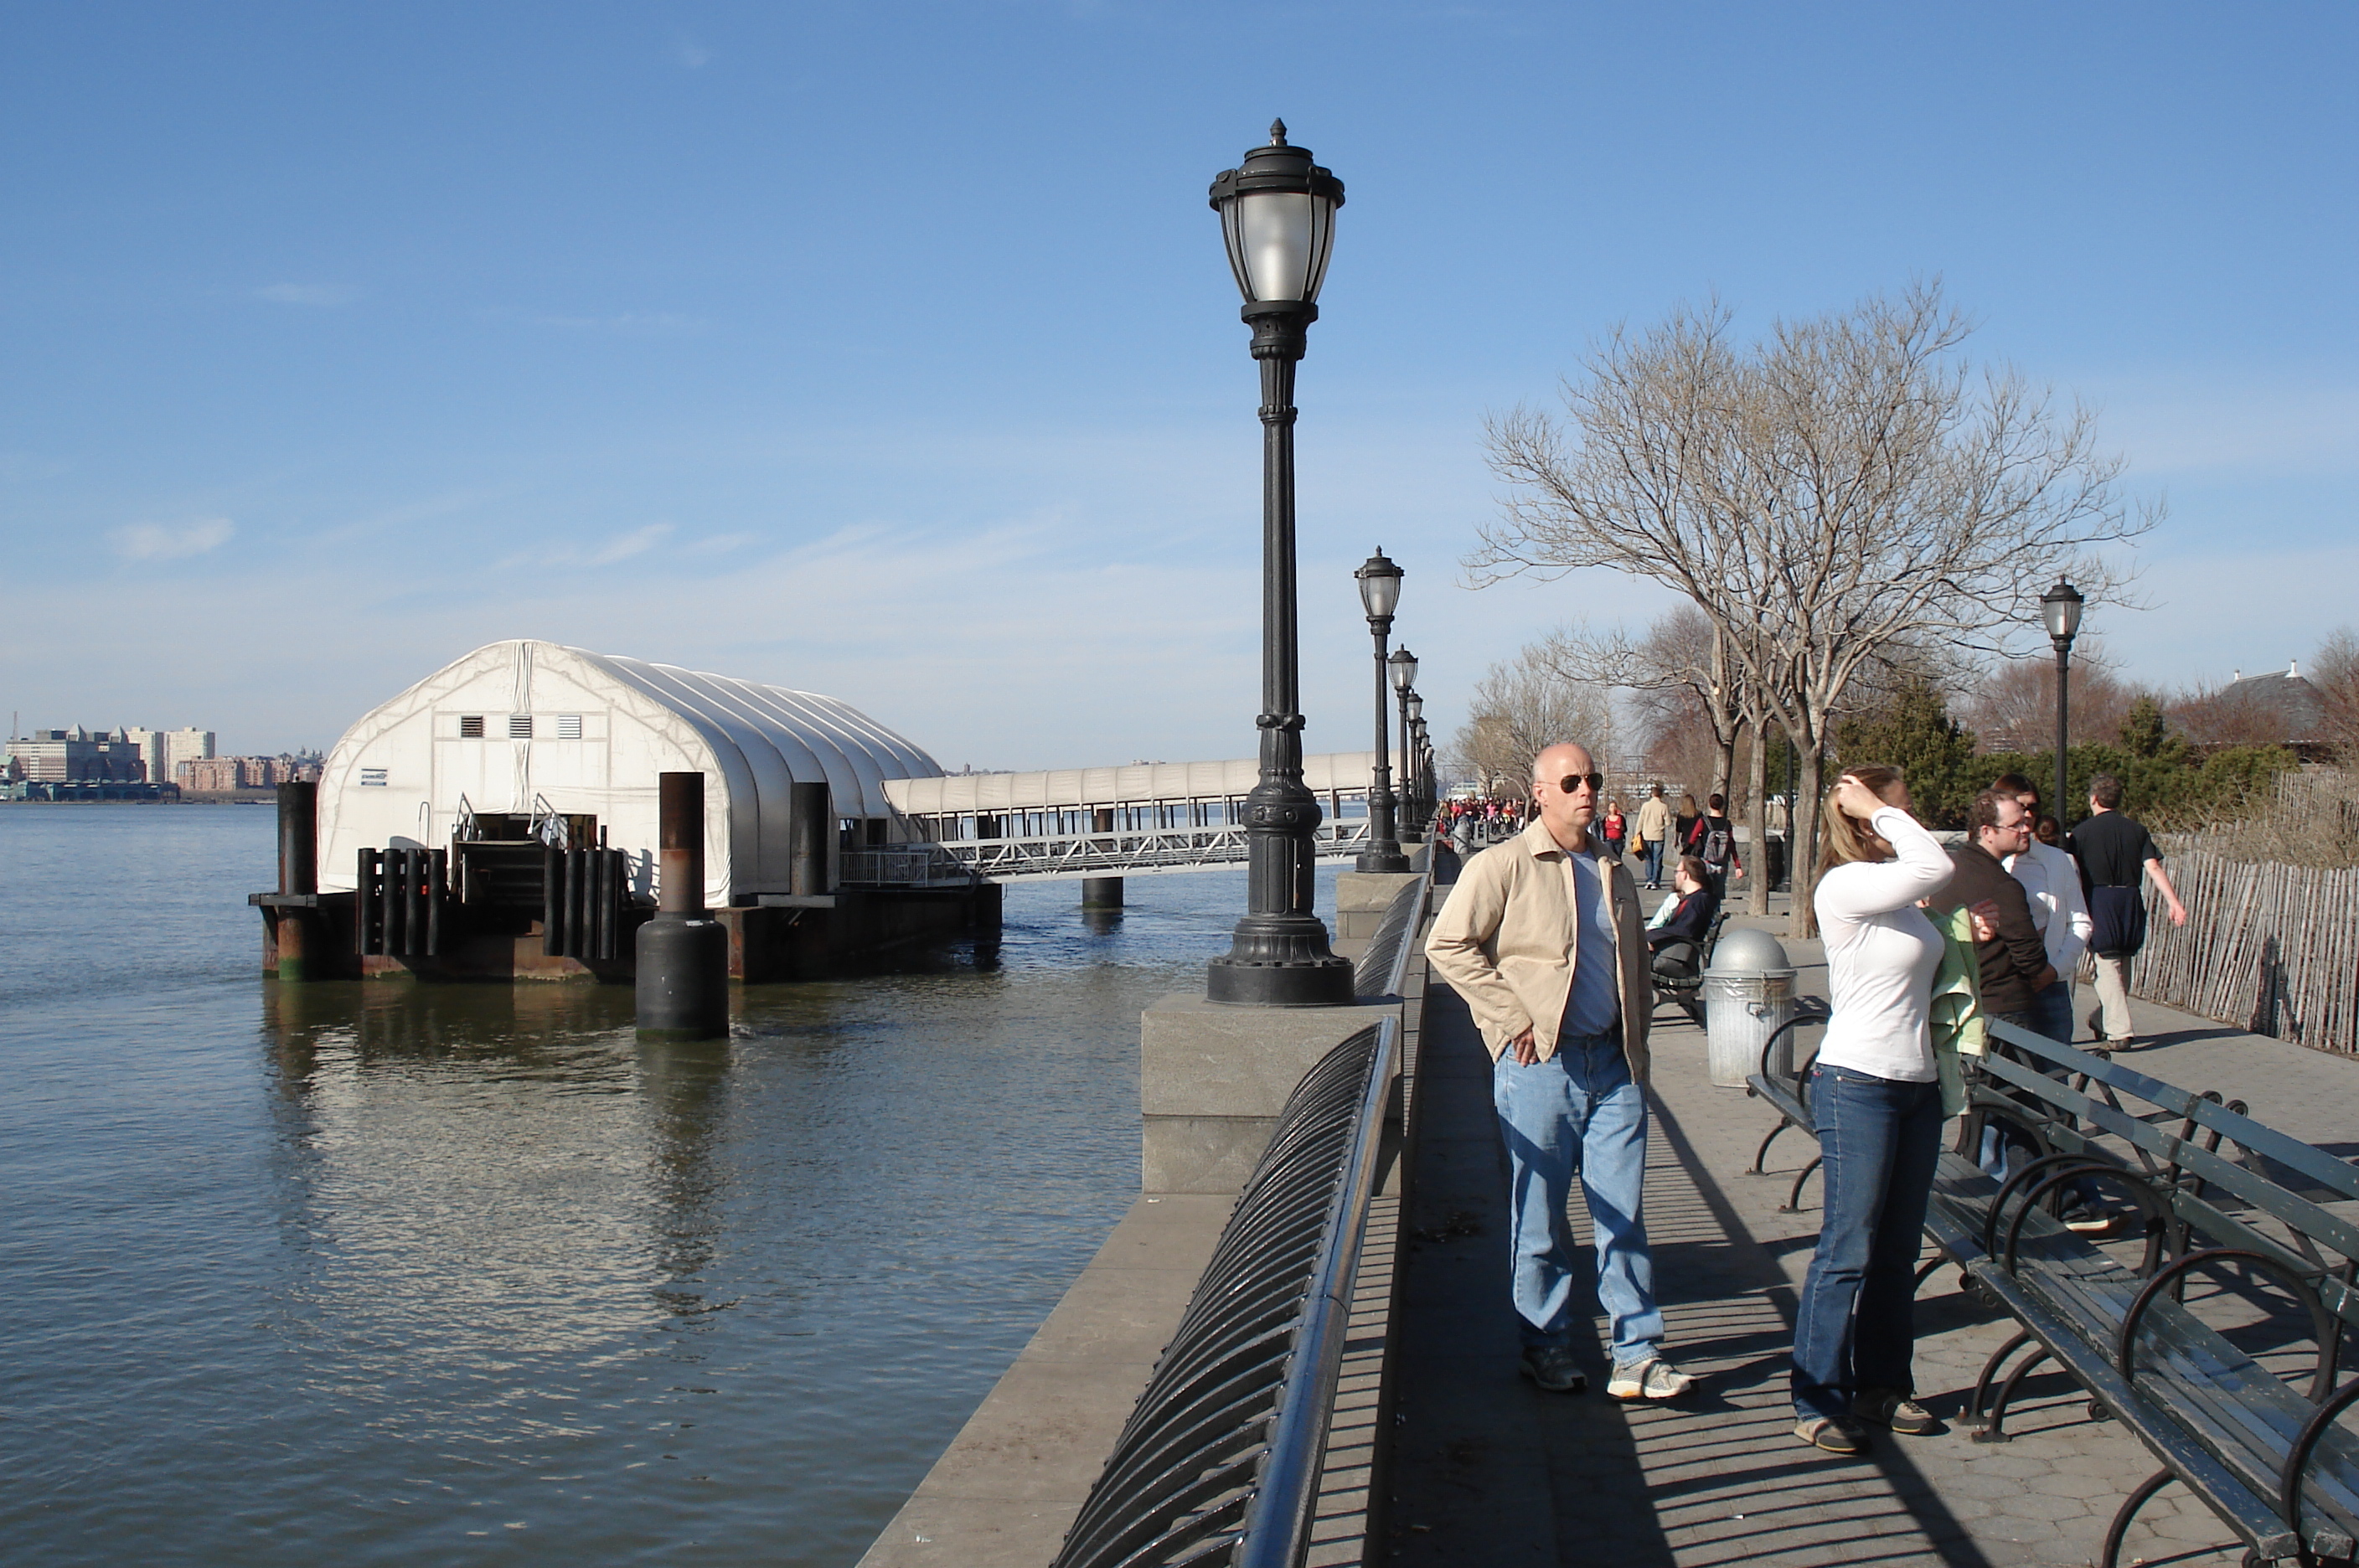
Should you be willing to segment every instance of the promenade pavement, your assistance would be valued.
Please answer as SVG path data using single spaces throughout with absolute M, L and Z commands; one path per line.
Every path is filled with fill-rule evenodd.
M 1626 1406 L 1605 1397 L 1605 1324 L 1597 1318 L 1581 1349 L 1593 1386 L 1584 1396 L 1545 1395 L 1516 1375 L 1516 1336 L 1507 1300 L 1504 1169 L 1489 1101 L 1489 1062 L 1462 1001 L 1438 982 L 1431 986 L 1416 1087 L 1423 1120 L 1403 1252 L 1396 1440 L 1386 1561 L 1404 1568 L 1470 1564 L 1615 1563 L 1616 1568 L 1938 1563 L 1985 1568 L 2093 1563 L 2120 1497 L 2158 1467 L 2144 1449 L 2113 1424 L 2091 1421 L 2072 1385 L 2060 1375 L 2033 1376 L 2008 1415 L 2014 1442 L 1983 1445 L 1957 1426 L 1926 1438 L 1882 1438 L 1864 1457 L 1827 1455 L 1795 1440 L 1786 1383 L 1799 1286 L 1815 1244 L 1817 1182 L 1798 1214 L 1778 1213 L 1793 1173 L 1815 1150 L 1790 1131 L 1771 1150 L 1769 1176 L 1746 1173 L 1756 1145 L 1777 1119 L 1757 1099 L 1708 1083 L 1701 1033 L 1669 1007 L 1658 1012 L 1647 1209 L 1672 1358 L 1702 1379 L 1698 1392 L 1672 1405 Z M 2152 1077 L 2248 1101 L 2256 1117 L 2346 1157 L 2359 1149 L 2359 1064 L 2142 1004 L 2136 1023 L 2156 1043 L 2126 1059 Z M 1984 1359 L 2010 1334 L 2009 1321 L 1973 1303 L 1945 1269 L 1919 1294 L 1918 1375 L 1921 1400 L 1953 1423 Z M 2210 1568 L 2239 1560 L 2209 1511 L 2174 1486 L 2145 1508 L 2122 1560 Z M 1802 992 L 1826 993 L 1816 943 L 1788 942 Z M 1575 1199 L 1574 1229 L 1586 1246 L 1587 1224 Z M 1782 932 L 1783 916 L 1747 922 Z

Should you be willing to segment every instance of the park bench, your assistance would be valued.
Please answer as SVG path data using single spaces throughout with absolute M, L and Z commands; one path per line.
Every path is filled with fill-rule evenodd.
M 1965 1409 L 1978 1442 L 2004 1442 L 2006 1408 L 2034 1366 L 2055 1364 L 2087 1391 L 2092 1417 L 2117 1419 L 2163 1466 L 2125 1498 L 2109 1527 L 2102 1563 L 2114 1568 L 2129 1524 L 2145 1503 L 2175 1479 L 2191 1489 L 2244 1543 L 2248 1562 L 2350 1560 L 2359 1530 L 2359 1444 L 2335 1422 L 2359 1398 L 2359 1379 L 2335 1389 L 2344 1338 L 2359 1316 L 2359 1224 L 2329 1205 L 2359 1203 L 2359 1170 L 2249 1118 L 2243 1106 L 2160 1083 L 2111 1060 L 1994 1022 L 1994 1053 L 1973 1071 L 1969 1111 L 1939 1167 L 1926 1227 L 1940 1254 L 1919 1271 L 1919 1283 L 1948 1260 L 1960 1266 L 1972 1292 L 2014 1316 L 2019 1329 L 1988 1358 Z M 2206 1274 L 2221 1288 L 2208 1299 L 2213 1312 L 2290 1302 L 2299 1334 L 2314 1345 L 2303 1388 L 2291 1388 L 2261 1356 L 2282 1361 L 2285 1349 L 2238 1343 L 2284 1333 L 2285 1312 L 2223 1331 L 2186 1297 L 2190 1281 Z M 2073 1233 L 2056 1214 L 2083 1181 L 2131 1201 L 2138 1223 L 2124 1246 Z M 1811 1132 L 1805 1063 L 1789 1077 L 1770 1072 L 1775 1040 L 1750 1087 L 1781 1114 L 1754 1164 L 1788 1125 Z M 2012 1123 L 2037 1150 L 2000 1183 L 1968 1158 L 1991 1121 Z M 1793 1208 L 1814 1160 L 1797 1180 L 1786 1206 Z
M 1700 1028 L 1705 1024 L 1699 998 L 1704 975 L 1731 911 L 1724 906 L 1715 913 L 1701 944 L 1684 942 L 1670 942 L 1651 956 L 1650 968 L 1657 1004 L 1669 1000 L 1680 1007 Z

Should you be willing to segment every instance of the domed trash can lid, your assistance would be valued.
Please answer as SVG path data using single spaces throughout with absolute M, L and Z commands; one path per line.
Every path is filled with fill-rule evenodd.
M 1793 974 L 1793 967 L 1781 943 L 1768 933 L 1753 928 L 1734 927 L 1723 930 L 1705 973 L 1760 975 L 1777 973 Z

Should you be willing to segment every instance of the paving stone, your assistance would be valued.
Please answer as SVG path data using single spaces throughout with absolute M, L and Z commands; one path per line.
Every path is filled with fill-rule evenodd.
M 2021 1492 L 2014 1497 L 1999 1500 L 1995 1506 L 1996 1514 L 2008 1519 L 2036 1519 L 2058 1521 L 2089 1517 L 2090 1509 L 2082 1499 L 2038 1492 Z

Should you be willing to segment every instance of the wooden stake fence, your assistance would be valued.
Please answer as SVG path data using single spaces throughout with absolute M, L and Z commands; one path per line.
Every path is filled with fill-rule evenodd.
M 2174 849 L 2168 863 L 2171 879 L 2190 914 L 2185 928 L 2171 926 L 2158 889 L 2147 884 L 2148 934 L 2131 977 L 2134 995 L 2256 1032 L 2343 1054 L 2359 1052 L 2359 869 L 2313 869 L 2281 864 L 2235 861 L 2194 849 Z

